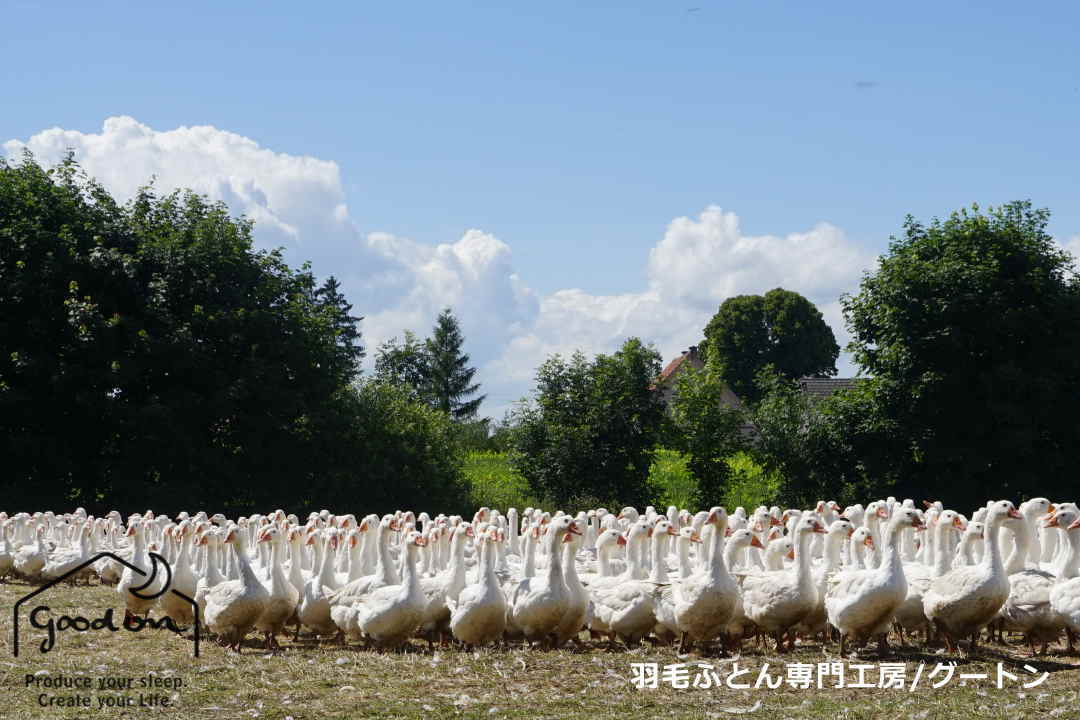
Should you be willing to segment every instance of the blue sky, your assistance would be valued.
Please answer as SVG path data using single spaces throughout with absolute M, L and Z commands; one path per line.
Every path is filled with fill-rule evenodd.
M 688 1 L 614 4 L 286 3 L 6 3 L 0 70 L 6 77 L 0 137 L 10 155 L 25 141 L 47 160 L 64 144 L 88 153 L 87 167 L 119 191 L 154 172 L 163 184 L 192 184 L 281 229 L 259 237 L 262 245 L 286 244 L 292 260 L 312 258 L 316 272 L 343 274 L 372 341 L 411 325 L 425 334 L 440 302 L 463 305 L 463 322 L 497 409 L 528 389 L 531 371 L 547 352 L 571 349 L 610 350 L 628 333 L 653 341 L 669 356 L 690 342 L 726 292 L 762 292 L 784 282 L 819 302 L 833 326 L 839 325 L 836 295 L 852 289 L 908 213 L 924 219 L 964 206 L 1028 198 L 1053 211 L 1052 232 L 1070 247 L 1080 247 L 1080 42 L 1080 5 L 910 3 L 895 5 Z M 279 177 L 304 156 L 332 164 L 283 186 Z M 253 164 L 235 146 L 237 137 L 252 141 L 277 159 Z M 194 125 L 215 129 L 175 144 L 168 133 Z M 145 130 L 102 129 L 107 118 L 127 116 Z M 51 127 L 69 134 L 30 140 Z M 679 262 L 696 254 L 720 261 Z M 342 204 L 332 220 L 318 214 Z

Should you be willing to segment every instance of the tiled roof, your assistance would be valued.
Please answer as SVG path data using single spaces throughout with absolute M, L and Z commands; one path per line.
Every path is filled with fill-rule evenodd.
M 860 378 L 821 378 L 805 377 L 799 379 L 799 383 L 804 393 L 816 398 L 823 398 L 828 396 L 839 390 L 847 389 L 859 382 Z

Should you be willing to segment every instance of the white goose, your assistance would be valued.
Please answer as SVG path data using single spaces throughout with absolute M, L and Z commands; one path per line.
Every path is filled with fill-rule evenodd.
M 508 599 L 508 622 L 519 628 L 526 641 L 530 643 L 546 640 L 557 628 L 566 610 L 569 600 L 569 593 L 562 575 L 562 556 L 559 545 L 566 540 L 568 534 L 581 534 L 573 520 L 567 516 L 554 517 L 548 526 L 547 548 L 549 557 L 546 575 L 524 578 L 513 587 Z
M 480 545 L 480 575 L 476 583 L 466 586 L 458 595 L 456 601 L 448 598 L 447 603 L 451 610 L 450 629 L 455 638 L 469 646 L 481 646 L 500 640 L 505 629 L 507 609 L 506 600 L 494 571 L 495 545 L 500 541 L 497 529 L 491 527 L 478 541 Z
M 816 594 L 811 573 L 809 550 L 809 541 L 814 533 L 826 533 L 825 529 L 818 520 L 808 515 L 799 519 L 794 532 L 795 569 L 761 572 L 745 576 L 742 586 L 744 614 L 765 632 L 773 634 L 779 652 L 783 652 L 783 636 L 811 611 Z M 793 649 L 795 640 L 791 636 L 787 649 Z
M 424 607 L 420 630 L 420 634 L 428 639 L 430 645 L 436 634 L 443 636 L 448 631 L 451 614 L 448 601 L 455 599 L 465 586 L 466 576 L 465 547 L 466 539 L 475 536 L 471 524 L 463 523 L 455 527 L 450 537 L 450 559 L 448 568 L 432 577 L 421 578 L 421 588 L 424 595 Z
M 578 550 L 584 542 L 584 535 L 569 533 L 570 542 L 564 543 L 563 576 L 569 595 L 566 609 L 554 632 L 554 647 L 560 647 L 571 639 L 577 640 L 579 634 L 587 625 L 591 619 L 592 605 L 589 594 L 578 575 L 576 557 Z M 579 525 L 581 521 L 575 521 L 575 526 Z
M 809 613 L 795 627 L 796 632 L 804 636 L 813 636 L 826 632 L 828 628 L 828 620 L 825 605 L 825 596 L 829 586 L 829 581 L 840 568 L 843 545 L 854 532 L 854 527 L 846 517 L 838 517 L 833 513 L 834 520 L 828 525 L 822 548 L 822 561 L 813 568 L 812 574 L 815 587 L 817 591 L 813 607 Z
M 0 580 L 6 579 L 7 575 L 14 569 L 14 554 L 11 547 L 12 526 L 8 519 L 4 518 L 0 523 L 0 540 L 3 544 L 3 547 L 0 551 Z
M 1024 520 L 1009 500 L 992 502 L 986 512 L 984 539 L 985 550 L 980 564 L 956 568 L 934 580 L 924 596 L 924 611 L 927 617 L 944 634 L 949 652 L 956 652 L 956 640 L 970 636 L 972 651 L 977 641 L 976 633 L 994 618 L 1009 595 L 1010 585 L 1003 566 L 997 533 L 1003 524 L 1013 528 Z
M 1073 654 L 1073 635 L 1080 631 L 1080 513 L 1075 513 L 1068 509 L 1058 508 L 1057 512 L 1045 523 L 1048 528 L 1060 528 L 1064 533 L 1068 548 L 1065 564 L 1049 594 L 1051 607 L 1058 615 L 1066 628 L 1068 641 L 1067 651 Z
M 875 635 L 879 640 L 879 649 L 884 650 L 887 646 L 886 634 L 895 612 L 907 595 L 907 583 L 899 550 L 900 533 L 905 529 L 922 527 L 922 520 L 914 508 L 897 506 L 885 529 L 884 546 L 880 565 L 871 570 L 853 570 L 843 571 L 834 576 L 825 597 L 825 605 L 829 621 L 840 633 L 840 655 L 844 656 L 846 639 L 851 636 L 859 647 Z M 883 518 L 889 511 L 879 505 L 878 514 Z
M 47 561 L 40 571 L 41 577 L 50 580 L 55 580 L 70 572 L 89 559 L 91 553 L 90 540 L 93 529 L 93 521 L 86 521 L 76 531 L 78 535 L 77 545 L 73 548 L 60 549 L 49 555 Z M 81 572 L 69 577 L 67 581 L 73 585 L 78 577 L 85 577 L 88 585 L 92 568 L 86 567 Z
M 707 643 L 719 637 L 734 615 L 736 603 L 740 601 L 739 590 L 725 563 L 723 545 L 728 519 L 725 509 L 721 507 L 712 507 L 705 523 L 713 527 L 709 553 L 709 565 L 706 571 L 685 578 L 675 584 L 670 594 L 673 601 L 675 618 L 680 637 L 680 651 L 685 651 L 687 639 L 696 643 Z
M 594 603 L 594 612 L 589 627 L 593 632 L 607 634 L 612 647 L 617 636 L 629 645 L 635 643 L 654 629 L 656 622 L 654 599 L 655 583 L 635 579 L 639 560 L 651 531 L 643 522 L 636 522 L 629 528 L 627 541 L 628 563 L 626 570 L 621 576 L 597 579 L 589 589 Z M 657 535 L 653 542 L 653 552 L 659 554 L 662 540 Z
M 904 570 L 908 585 L 907 595 L 896 611 L 895 616 L 902 644 L 904 640 L 904 630 L 923 630 L 929 639 L 929 623 L 923 610 L 923 597 L 934 578 L 942 576 L 951 569 L 951 553 L 947 538 L 955 531 L 965 531 L 967 526 L 962 517 L 953 510 L 944 510 L 940 512 L 933 508 L 926 513 L 932 526 L 927 533 L 931 538 L 919 550 L 932 551 L 934 557 L 926 559 L 929 564 L 918 562 L 905 563 Z
M 230 527 L 223 543 L 232 550 L 232 555 L 239 575 L 238 579 L 225 581 L 217 585 L 207 593 L 204 612 L 208 628 L 226 642 L 228 647 L 238 653 L 243 640 L 255 624 L 266 605 L 269 595 L 251 567 L 249 562 L 244 532 L 238 527 Z
M 729 573 L 739 570 L 735 559 L 741 555 L 745 556 L 745 550 L 750 547 L 763 548 L 759 538 L 748 528 L 733 531 L 727 539 L 724 550 L 725 566 L 729 569 Z M 746 636 L 753 623 L 746 618 L 740 588 L 738 597 L 733 610 L 732 617 L 729 621 L 724 631 L 728 646 L 734 649 L 740 649 L 742 641 Z M 736 577 L 742 577 L 741 573 Z
M 281 556 L 282 542 L 280 532 L 273 526 L 269 526 L 259 537 L 259 543 L 269 543 L 271 550 L 269 565 L 269 579 L 264 584 L 268 594 L 266 602 L 255 623 L 255 629 L 264 633 L 267 649 L 272 650 L 280 648 L 276 635 L 283 630 L 286 623 L 296 612 L 299 601 L 299 591 L 285 575 Z
M 418 550 L 426 544 L 420 532 L 410 531 L 404 540 L 405 559 L 401 585 L 391 585 L 375 589 L 357 608 L 357 624 L 362 633 L 378 648 L 398 647 L 418 630 L 423 617 L 424 597 L 420 585 L 416 564 Z
M 208 592 L 226 579 L 220 571 L 220 564 L 219 553 L 222 547 L 222 537 L 217 529 L 209 527 L 198 540 L 198 544 L 205 547 L 206 553 L 205 570 L 196 583 L 196 589 L 194 597 L 200 613 L 200 621 L 205 624 L 205 603 Z
M 194 599 L 197 591 L 197 581 L 193 572 L 190 549 L 193 535 L 193 527 L 189 520 L 184 520 L 173 530 L 173 534 L 179 538 L 180 546 L 176 559 L 172 563 L 172 575 L 169 590 L 174 589 L 190 598 Z M 194 622 L 194 610 L 190 603 L 172 592 L 165 592 L 160 598 L 159 603 L 162 613 L 171 618 L 176 624 L 186 625 Z
M 1009 595 L 999 611 L 1003 629 L 1023 632 L 1034 656 L 1036 639 L 1042 643 L 1042 652 L 1046 654 L 1049 643 L 1057 639 L 1065 625 L 1064 620 L 1050 606 L 1050 591 L 1055 583 L 1054 575 L 1038 568 L 1038 559 L 1042 551 L 1032 560 L 1031 545 L 1035 534 L 1030 525 L 1034 512 L 1041 512 L 1052 506 L 1044 499 L 1037 498 L 1025 504 L 1027 512 L 1021 512 L 1025 522 L 1017 523 L 1013 530 L 1015 544 L 1004 567 L 1010 584 Z M 1029 563 L 1034 567 L 1026 567 Z
M 318 635 L 327 635 L 336 633 L 338 629 L 331 616 L 331 604 L 329 598 L 335 590 L 335 577 L 333 567 L 333 556 L 338 540 L 336 530 L 328 529 L 325 533 L 325 540 L 321 539 L 318 530 L 314 530 L 309 534 L 307 543 L 312 546 L 319 542 L 325 542 L 325 548 L 316 571 L 305 583 L 300 598 L 297 610 L 298 618 L 303 626 L 308 627 Z
M 144 572 L 140 574 L 125 566 L 122 576 L 117 586 L 117 590 L 126 601 L 125 624 L 132 616 L 147 615 L 154 604 L 157 595 L 166 580 L 166 574 L 158 571 L 152 579 L 149 574 L 152 571 L 157 571 L 158 567 L 149 556 L 144 537 L 146 523 L 136 520 L 130 527 L 127 534 L 133 540 L 133 549 L 130 562 Z M 138 590 L 139 595 L 132 594 L 132 589 Z M 144 587 L 148 579 L 150 584 Z
M 26 579 L 35 579 L 48 560 L 44 542 L 44 537 L 46 529 L 44 525 L 38 525 L 33 533 L 33 541 L 20 547 L 15 554 L 13 562 L 15 572 Z

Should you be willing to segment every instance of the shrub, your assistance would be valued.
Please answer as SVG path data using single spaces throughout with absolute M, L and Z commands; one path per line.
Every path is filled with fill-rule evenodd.
M 669 449 L 657 449 L 649 474 L 649 483 L 657 508 L 661 510 L 671 505 L 694 512 L 696 508 L 699 491 L 698 483 L 689 468 L 687 456 L 675 450 Z
M 505 453 L 488 451 L 473 451 L 466 454 L 463 472 L 471 506 L 477 508 L 484 506 L 496 508 L 505 513 L 509 507 L 516 507 L 519 511 L 528 506 L 539 506 L 540 504 L 532 494 L 526 481 L 521 475 L 512 469 Z
M 728 481 L 725 487 L 721 503 L 729 513 L 739 506 L 744 507 L 748 514 L 761 505 L 770 505 L 776 502 L 782 486 L 782 479 L 778 472 L 769 472 L 746 452 L 740 451 L 728 457 L 727 462 L 730 471 Z

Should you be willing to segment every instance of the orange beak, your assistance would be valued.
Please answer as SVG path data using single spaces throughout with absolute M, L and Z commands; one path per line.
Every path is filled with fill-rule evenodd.
M 764 550 L 764 546 L 761 542 L 756 535 L 751 535 L 751 539 L 750 544 L 751 547 L 756 547 Z
M 1016 508 L 1010 508 L 1008 512 L 1009 517 L 1018 519 L 1022 519 L 1023 517 L 1019 512 L 1014 509 Z

